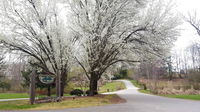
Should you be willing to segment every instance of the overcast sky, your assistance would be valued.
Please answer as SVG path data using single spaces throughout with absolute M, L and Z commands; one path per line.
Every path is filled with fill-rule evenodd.
M 200 36 L 199 38 L 198 36 L 194 29 L 187 23 L 183 23 L 183 25 L 181 27 L 182 31 L 181 32 L 181 36 L 180 36 L 175 44 L 175 45 L 174 49 L 179 50 L 183 49 L 187 47 L 189 45 L 194 41 L 200 40 Z M 196 11 L 197 15 L 199 15 L 200 17 L 200 0 L 176 0 L 177 4 L 177 10 L 184 15 L 186 15 L 187 16 L 189 12 L 191 13 Z

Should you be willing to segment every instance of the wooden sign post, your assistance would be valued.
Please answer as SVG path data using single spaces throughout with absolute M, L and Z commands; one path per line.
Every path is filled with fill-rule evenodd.
M 32 72 L 30 75 L 30 103 L 32 106 L 35 102 L 35 86 L 36 80 L 35 82 L 36 75 L 36 71 L 34 68 Z

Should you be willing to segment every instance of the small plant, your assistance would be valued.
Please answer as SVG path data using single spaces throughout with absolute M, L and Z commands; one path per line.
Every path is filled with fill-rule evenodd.
M 76 89 L 72 91 L 71 90 L 70 95 L 80 96 L 85 93 L 83 91 L 79 89 Z

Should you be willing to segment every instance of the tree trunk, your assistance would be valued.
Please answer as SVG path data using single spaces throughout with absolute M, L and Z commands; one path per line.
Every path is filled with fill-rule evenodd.
M 94 73 L 91 74 L 90 85 L 89 96 L 93 96 L 97 94 L 98 94 L 97 88 L 98 86 L 98 75 Z
M 58 71 L 57 73 L 56 80 L 56 95 L 58 99 L 59 102 L 61 98 L 61 75 Z
M 64 96 L 64 91 L 66 84 L 67 79 L 66 81 L 67 77 L 67 76 L 66 72 L 65 72 L 61 74 L 62 78 L 61 79 L 61 96 Z
M 48 85 L 48 91 L 47 96 L 49 96 L 50 98 L 51 94 L 51 85 Z
M 30 103 L 32 106 L 35 102 L 35 93 L 36 83 L 35 76 L 36 78 L 35 74 L 36 76 L 36 72 L 35 68 L 34 68 L 31 74 L 31 77 L 30 82 L 31 80 L 30 87 Z

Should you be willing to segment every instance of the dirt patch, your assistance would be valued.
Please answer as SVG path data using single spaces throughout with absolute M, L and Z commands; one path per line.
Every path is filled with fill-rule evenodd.
M 108 95 L 104 95 L 100 94 L 99 95 L 91 96 L 82 96 L 70 97 L 66 97 L 62 99 L 66 101 L 67 100 L 74 100 L 88 98 L 93 98 L 91 97 L 96 98 L 103 98 L 108 97 Z M 126 101 L 126 100 L 122 98 L 117 95 L 111 95 L 113 96 L 109 99 L 112 104 L 114 104 L 125 103 Z
M 84 99 L 90 98 L 101 99 L 107 99 L 109 103 L 110 102 L 111 104 L 115 104 L 124 103 L 127 101 L 124 99 L 123 99 L 117 95 L 106 95 L 98 94 L 100 95 L 90 96 L 78 96 L 64 97 L 60 100 L 63 101 L 70 101 Z M 44 103 L 57 102 L 56 97 L 52 98 L 46 98 L 37 100 L 36 103 Z
M 114 104 L 125 103 L 126 101 L 126 100 L 122 98 L 117 95 L 116 95 L 110 100 L 112 104 Z

